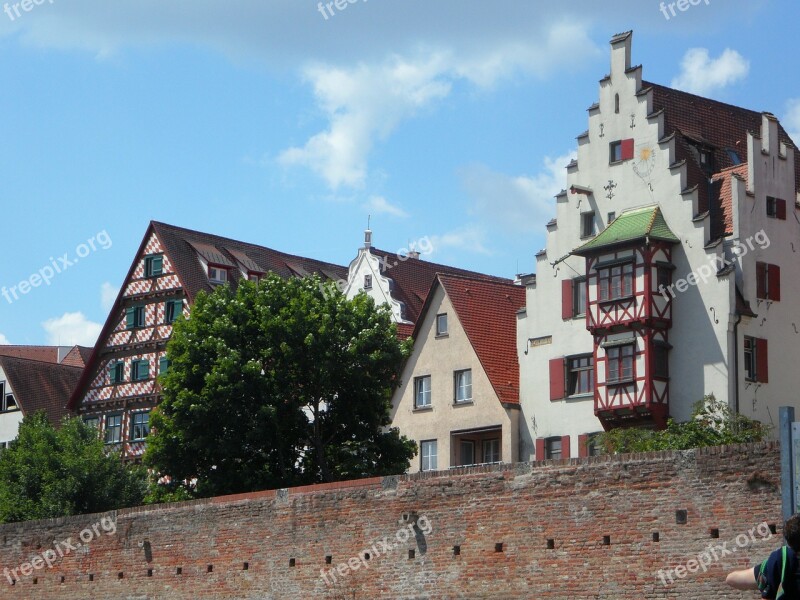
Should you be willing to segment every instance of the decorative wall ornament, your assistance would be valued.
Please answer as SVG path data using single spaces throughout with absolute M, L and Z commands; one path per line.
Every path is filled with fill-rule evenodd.
M 600 132 L 599 137 L 601 138 L 605 137 L 604 130 L 604 124 L 601 123 L 600 126 Z
M 654 171 L 656 160 L 656 149 L 652 146 L 647 145 L 639 148 L 635 157 L 632 168 L 636 175 L 649 187 L 650 191 L 654 191 L 652 186 L 651 177 Z
M 613 198 L 615 194 L 614 193 L 614 189 L 618 187 L 616 183 L 613 180 L 609 179 L 608 184 L 604 186 L 604 190 L 608 192 L 606 196 L 609 200 Z
M 631 123 L 630 127 L 631 129 L 635 128 L 635 114 L 632 114 L 630 115 L 631 119 Z
M 715 324 L 719 324 L 719 320 L 716 316 L 716 311 L 715 307 L 710 307 L 709 311 L 711 312 L 713 317 L 714 321 Z

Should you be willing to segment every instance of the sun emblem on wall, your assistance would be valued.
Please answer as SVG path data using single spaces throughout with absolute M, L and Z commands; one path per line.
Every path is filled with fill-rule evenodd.
M 640 178 L 652 189 L 651 176 L 654 170 L 656 159 L 656 150 L 651 146 L 639 147 L 633 163 L 633 169 L 636 174 Z

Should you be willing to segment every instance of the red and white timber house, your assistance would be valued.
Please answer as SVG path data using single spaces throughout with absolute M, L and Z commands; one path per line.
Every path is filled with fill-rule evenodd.
M 611 71 L 599 81 L 599 100 L 588 108 L 589 129 L 577 137 L 577 156 L 567 167 L 567 186 L 555 199 L 555 217 L 547 225 L 546 247 L 536 254 L 536 274 L 519 276 L 526 287 L 526 306 L 517 314 L 517 347 L 520 364 L 520 460 L 584 456 L 595 451 L 594 434 L 616 427 L 663 428 L 668 418 L 687 420 L 695 403 L 712 394 L 737 413 L 776 426 L 779 405 L 799 406 L 800 372 L 790 361 L 800 340 L 800 304 L 786 301 L 800 291 L 800 164 L 795 159 L 796 145 L 774 115 L 737 107 L 644 81 L 641 67 L 631 64 L 632 32 L 611 39 Z

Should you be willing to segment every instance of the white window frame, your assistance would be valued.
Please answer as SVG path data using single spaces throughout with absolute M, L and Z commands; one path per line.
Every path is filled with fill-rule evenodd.
M 465 404 L 473 402 L 472 377 L 471 369 L 465 369 L 454 372 L 454 404 Z
M 441 313 L 436 315 L 436 336 L 443 336 L 448 335 L 448 317 L 447 313 Z
M 438 470 L 438 447 L 437 440 L 424 440 L 420 442 L 420 471 L 434 471 Z
M 483 455 L 482 458 L 484 463 L 494 463 L 501 462 L 502 458 L 501 447 L 501 442 L 500 438 L 485 439 L 482 444 Z
M 149 434 L 150 430 L 149 421 L 150 411 L 143 411 L 141 412 L 133 413 L 131 416 L 131 441 L 144 441 Z M 147 432 L 142 436 L 136 436 L 136 427 L 146 426 Z M 143 417 L 147 417 L 147 423 L 141 422 L 137 423 L 137 417 L 143 420 Z
M 214 265 L 208 265 L 208 275 L 210 283 L 220 284 L 225 284 L 228 280 L 228 269 L 226 268 Z
M 430 374 L 425 376 L 421 376 L 414 379 L 414 409 L 432 408 L 432 386 Z M 427 388 L 423 385 L 427 382 Z

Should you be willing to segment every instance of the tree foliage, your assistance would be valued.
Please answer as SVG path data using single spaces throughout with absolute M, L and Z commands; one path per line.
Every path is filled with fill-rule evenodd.
M 171 367 L 162 380 L 163 400 L 154 412 L 145 463 L 197 497 L 404 472 L 415 452 L 415 444 L 388 427 L 391 394 L 410 345 L 398 342 L 389 309 L 377 306 L 364 293 L 349 301 L 332 285 L 326 286 L 316 277 L 284 279 L 273 274 L 259 282 L 241 281 L 234 291 L 227 285 L 197 296 L 189 319 L 178 319 L 167 349 Z
M 731 410 L 729 406 L 710 395 L 694 404 L 691 420 L 684 422 L 677 422 L 670 418 L 666 429 L 658 430 L 631 428 L 619 428 L 600 434 L 599 445 L 608 453 L 644 452 L 666 450 L 681 450 L 709 446 L 756 442 L 764 440 L 769 434 L 769 428 L 762 423 L 748 418 Z
M 79 418 L 66 419 L 58 430 L 51 424 L 42 412 L 24 418 L 20 425 L 18 438 L 0 453 L 0 522 L 10 522 L 106 511 L 140 504 L 146 488 L 146 477 L 142 468 L 125 466 L 116 453 L 107 453 L 105 445 L 99 438 L 97 429 L 86 424 Z

